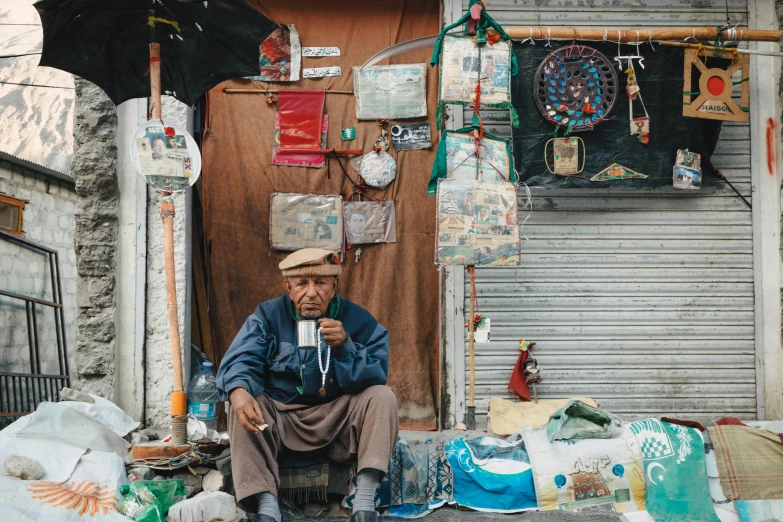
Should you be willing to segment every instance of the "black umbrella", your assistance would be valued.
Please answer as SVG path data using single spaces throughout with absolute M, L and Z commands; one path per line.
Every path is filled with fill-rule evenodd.
M 224 80 L 259 74 L 259 45 L 279 26 L 243 0 L 40 0 L 33 6 L 38 10 L 43 26 L 44 41 L 40 65 L 64 70 L 90 81 L 105 91 L 115 104 L 134 98 L 148 97 L 150 91 L 150 45 L 152 38 L 160 44 L 162 90 L 190 106 L 206 91 Z

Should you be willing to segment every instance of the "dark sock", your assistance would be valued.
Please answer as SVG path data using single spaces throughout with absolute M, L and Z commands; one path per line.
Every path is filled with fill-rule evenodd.
M 281 522 L 282 517 L 279 506 L 278 499 L 270 492 L 263 492 L 258 495 L 257 515 L 266 515 L 273 518 L 277 522 Z

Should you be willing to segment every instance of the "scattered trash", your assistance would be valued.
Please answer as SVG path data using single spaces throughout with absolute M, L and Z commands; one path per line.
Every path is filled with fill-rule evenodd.
M 10 455 L 5 458 L 3 466 L 6 473 L 11 476 L 19 478 L 23 480 L 37 480 L 43 477 L 45 470 L 37 460 L 28 457 L 16 455 Z
M 237 509 L 236 502 L 233 496 L 223 492 L 213 492 L 209 493 L 203 492 L 193 498 L 178 503 L 171 507 L 168 514 L 168 522 L 201 522 L 215 519 L 229 521 L 235 520 L 237 516 Z

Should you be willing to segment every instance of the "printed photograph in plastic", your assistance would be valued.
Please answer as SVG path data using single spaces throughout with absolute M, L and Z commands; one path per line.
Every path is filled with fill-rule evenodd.
M 446 35 L 443 40 L 440 68 L 439 96 L 441 103 L 453 103 L 465 105 L 473 105 L 480 68 L 481 75 L 481 106 L 496 106 L 511 103 L 511 45 L 509 41 L 499 41 L 492 45 L 478 46 L 469 38 Z
M 480 141 L 481 167 L 481 172 L 477 172 L 477 153 L 474 139 L 471 134 L 445 133 L 446 149 L 446 161 L 448 174 L 447 179 L 471 180 L 482 179 L 486 181 L 508 181 L 510 174 L 510 161 L 506 142 L 485 138 Z
M 478 181 L 466 181 L 446 179 L 438 184 L 437 211 L 436 264 L 447 265 L 510 265 L 518 263 L 520 246 L 518 222 L 516 185 L 506 182 Z
M 353 67 L 356 112 L 358 120 L 391 119 L 405 119 L 423 117 L 427 116 L 426 86 L 427 72 L 427 64 L 401 64 L 397 65 L 370 66 L 365 68 Z
M 326 195 L 283 193 L 272 193 L 270 204 L 270 243 L 273 250 L 292 251 L 309 247 L 341 252 L 343 244 L 343 203 L 340 195 Z
M 346 241 L 352 245 L 396 242 L 396 221 L 394 201 L 350 201 L 344 203 L 344 214 L 346 233 Z
M 159 190 L 174 191 L 185 190 L 196 182 L 200 173 L 201 165 L 201 156 L 195 140 L 184 130 L 172 125 L 165 125 L 159 120 L 149 120 L 139 126 L 134 134 L 131 146 L 131 160 L 138 173 L 142 175 L 148 184 Z

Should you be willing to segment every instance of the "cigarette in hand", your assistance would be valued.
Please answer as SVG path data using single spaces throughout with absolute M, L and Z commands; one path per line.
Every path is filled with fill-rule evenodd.
M 256 423 L 251 421 L 251 424 L 260 432 L 265 430 L 268 426 L 268 424 L 266 424 L 260 425 Z

